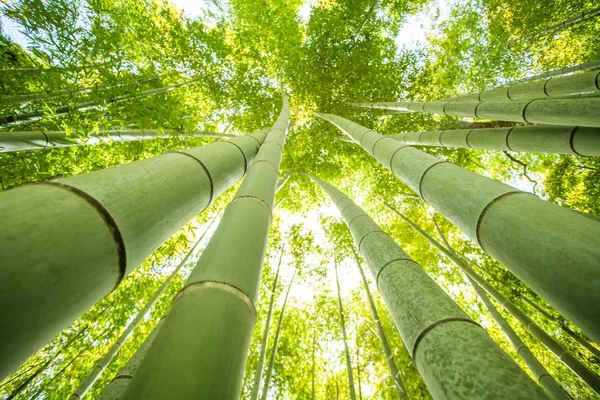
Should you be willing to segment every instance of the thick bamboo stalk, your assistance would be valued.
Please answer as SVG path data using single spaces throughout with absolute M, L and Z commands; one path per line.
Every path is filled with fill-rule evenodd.
M 0 326 L 3 336 L 0 346 L 0 376 L 5 376 L 118 285 L 121 280 L 182 226 L 207 207 L 211 201 L 243 177 L 265 136 L 262 131 L 179 152 L 173 152 L 111 168 L 39 184 L 28 185 L 0 193 L 0 253 L 3 257 L 0 267 Z
M 582 329 L 593 340 L 600 339 L 600 222 L 583 214 L 544 201 L 533 195 L 467 170 L 384 136 L 346 119 L 323 113 L 322 117 L 338 126 L 406 184 L 431 206 L 436 209 L 526 284 Z
M 267 316 L 265 323 L 259 356 L 255 373 L 254 382 L 250 398 L 254 400 L 258 399 L 264 364 L 268 342 L 269 331 L 270 329 L 270 324 L 277 287 L 280 269 L 284 252 L 283 246 L 282 247 L 278 264 L 275 277 L 271 291 L 271 295 L 268 310 Z
M 521 297 L 522 301 L 523 300 L 533 308 L 543 315 L 549 320 L 557 323 L 564 332 L 571 337 L 595 356 L 600 360 L 600 350 L 590 343 L 589 344 L 588 340 L 568 327 L 564 322 L 557 319 L 545 310 L 536 304 L 525 297 Z
M 495 97 L 490 92 L 482 102 L 466 102 L 446 101 L 426 103 L 420 102 L 351 103 L 349 105 L 360 107 L 394 110 L 400 110 L 442 115 L 537 124 L 600 127 L 600 98 L 593 98 L 534 100 L 504 101 L 490 100 Z
M 75 111 L 85 111 L 99 107 L 98 101 L 87 101 L 73 106 L 69 105 L 62 106 L 52 110 L 41 109 L 26 113 L 0 116 L 0 126 L 4 125 L 6 126 L 38 121 L 47 116 L 55 117 L 69 114 Z M 193 80 L 166 87 L 148 90 L 133 94 L 114 97 L 106 100 L 109 103 L 115 103 L 127 100 L 149 96 L 160 93 L 168 92 L 196 81 L 197 80 Z
M 585 156 L 600 156 L 600 128 L 542 125 L 531 125 L 500 128 L 464 129 L 437 131 L 407 132 L 389 136 L 401 143 L 412 145 L 451 147 L 522 152 L 534 152 L 558 154 L 573 154 Z
M 282 112 L 267 136 L 234 199 L 226 208 L 223 218 L 183 289 L 177 295 L 166 320 L 137 373 L 124 395 L 124 399 L 143 399 L 147 400 L 171 398 L 176 399 L 238 399 L 245 368 L 246 358 L 256 317 L 255 306 L 269 231 L 282 151 L 289 120 L 289 103 L 284 95 Z
M 515 351 L 520 357 L 550 397 L 557 400 L 569 400 L 570 398 L 533 354 L 494 306 L 487 296 L 484 290 L 475 282 L 469 278 L 467 278 L 471 284 L 480 300 L 498 326 L 504 334 Z
M 169 129 L 165 130 L 156 129 L 148 130 L 106 130 L 87 136 L 83 133 L 74 133 L 68 134 L 64 131 L 26 131 L 0 132 L 0 153 L 18 152 L 28 150 L 38 150 L 48 148 L 56 148 L 76 146 L 106 144 L 157 139 L 161 138 L 186 137 L 230 138 L 235 137 L 235 135 L 212 132 L 195 131 L 187 133 Z
M 296 269 L 294 272 L 288 286 L 282 307 L 280 313 L 277 327 L 276 332 L 271 350 L 267 372 L 265 378 L 261 400 L 266 400 L 269 392 L 269 387 L 273 372 L 275 360 L 278 348 L 279 340 L 281 335 L 281 331 L 283 324 L 283 320 L 285 315 L 285 311 L 290 292 L 296 275 Z
M 98 400 L 120 400 L 132 379 L 136 375 L 137 371 L 149 349 L 153 343 L 164 321 L 165 315 L 159 322 L 125 365 L 104 389 L 98 397 Z
M 28 93 L 9 96 L 0 96 L 0 103 L 10 104 L 13 103 L 22 103 L 40 100 L 47 100 L 60 97 L 71 96 L 78 94 L 88 93 L 94 90 L 106 90 L 124 86 L 129 84 L 156 80 L 164 76 L 156 76 L 152 77 L 140 78 L 112 86 L 103 88 L 93 87 L 84 87 L 73 90 L 69 90 L 53 93 L 42 92 L 38 93 Z
M 404 384 L 402 380 L 396 363 L 384 330 L 376 307 L 371 294 L 366 277 L 358 256 L 353 249 L 354 256 L 362 278 L 369 305 L 376 325 L 376 331 L 382 345 L 384 356 L 390 370 L 390 374 L 394 383 L 394 386 L 399 399 L 407 399 L 409 398 Z
M 357 400 L 352 367 L 351 359 L 346 330 L 346 327 L 344 313 L 341 296 L 341 291 L 339 283 L 337 262 L 335 268 L 337 291 L 339 314 L 340 319 L 340 323 L 344 345 L 345 356 L 349 387 L 350 395 L 350 400 Z
M 392 207 L 384 203 L 386 207 L 396 214 L 416 231 L 431 244 L 440 251 L 460 268 L 466 275 L 480 286 L 491 296 L 508 311 L 535 337 L 545 346 L 561 361 L 577 375 L 591 388 L 600 395 L 600 378 L 577 359 L 533 321 L 513 303 L 473 270 L 464 260 L 451 250 L 443 246 L 424 231 L 412 221 Z
M 311 177 L 329 196 L 338 208 L 354 239 L 359 252 L 365 260 L 398 328 L 403 341 L 434 399 L 471 399 L 547 399 L 545 393 L 497 345 L 482 328 L 469 318 L 420 266 L 413 260 L 356 204 L 336 188 L 316 178 Z
M 140 310 L 135 318 L 129 323 L 124 331 L 103 357 L 97 363 L 90 374 L 83 380 L 75 391 L 70 397 L 70 400 L 75 400 L 83 398 L 95 383 L 117 354 L 130 336 L 144 319 L 159 298 L 169 286 L 172 281 L 178 274 L 181 269 L 188 261 L 190 257 L 194 254 L 196 249 L 218 216 L 218 213 L 209 224 L 204 232 L 173 271 L 155 292 L 145 306 Z

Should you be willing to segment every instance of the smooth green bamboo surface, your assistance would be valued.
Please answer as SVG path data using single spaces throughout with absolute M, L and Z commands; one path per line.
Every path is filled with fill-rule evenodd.
M 344 344 L 344 348 L 349 387 L 350 395 L 350 400 L 357 400 L 356 392 L 354 382 L 353 372 L 351 359 L 350 352 L 348 345 L 348 340 L 346 330 L 346 326 L 342 301 L 341 296 L 341 292 L 338 275 L 338 268 L 336 262 L 335 267 L 335 271 L 337 291 L 338 303 L 340 322 L 340 327 L 342 332 L 342 336 Z M 262 399 L 266 400 L 266 398 Z
M 363 256 L 388 307 L 404 343 L 433 398 L 437 400 L 520 399 L 548 399 L 541 388 L 526 375 L 496 344 L 488 335 L 486 331 L 469 318 L 420 266 L 413 260 L 356 204 L 336 188 L 316 178 L 311 177 L 329 196 L 338 208 L 354 239 L 359 252 Z
M 263 131 L 179 152 L 173 152 L 115 167 L 39 184 L 27 185 L 0 193 L 0 253 L 2 257 L 0 273 L 0 317 L 3 339 L 0 344 L 0 376 L 4 377 L 119 284 L 121 280 L 182 226 L 207 207 L 211 201 L 244 176 L 248 163 L 252 161 L 265 137 Z
M 523 123 L 594 127 L 600 127 L 600 98 L 578 98 L 576 99 L 565 99 L 506 101 L 458 102 L 454 101 L 446 102 L 433 102 L 429 103 L 417 102 L 351 103 L 349 105 L 360 107 L 407 111 L 472 118 L 518 122 Z
M 144 358 L 155 339 L 164 321 L 164 316 L 125 365 L 104 389 L 98 397 L 98 400 L 120 400 L 132 379 L 136 374 Z
M 200 131 L 190 132 L 180 132 L 173 130 L 155 130 L 105 130 L 89 136 L 75 134 L 67 135 L 65 131 L 28 131 L 0 132 L 0 153 L 18 152 L 28 150 L 38 150 L 48 148 L 68 147 L 76 146 L 106 144 L 135 141 L 149 140 L 161 138 L 186 137 L 231 138 L 236 136 L 234 135 L 211 132 L 204 132 Z
M 431 244 L 440 251 L 460 268 L 469 278 L 477 283 L 481 287 L 510 313 L 536 338 L 562 362 L 568 367 L 584 382 L 593 390 L 600 395 L 600 378 L 583 364 L 532 320 L 513 303 L 500 292 L 479 275 L 460 257 L 454 252 L 449 250 L 434 239 L 408 218 L 393 208 L 384 203 L 386 207 L 396 214 L 404 221 L 408 224 Z
M 239 399 L 247 354 L 256 317 L 255 308 L 270 225 L 281 157 L 289 121 L 289 103 L 284 96 L 282 112 L 267 136 L 237 193 L 226 209 L 219 225 L 183 289 L 179 292 L 159 333 L 123 398 L 144 400 L 163 399 Z
M 388 168 L 427 203 L 437 210 L 485 250 L 580 328 L 595 341 L 600 341 L 600 222 L 586 215 L 546 202 L 531 194 L 520 191 L 510 186 L 477 174 L 423 152 L 340 117 L 327 114 L 319 114 L 325 119 L 333 123 L 350 136 L 383 165 Z
M 600 128 L 545 125 L 532 125 L 500 128 L 459 129 L 453 130 L 412 132 L 406 132 L 389 136 L 400 142 L 411 145 L 437 146 L 522 152 L 534 152 L 560 154 L 573 154 L 585 156 L 600 156 Z
M 600 71 L 590 71 L 581 73 L 564 76 L 548 78 L 531 82 L 520 83 L 512 84 L 505 86 L 457 96 L 446 101 L 467 102 L 500 101 L 514 101 L 540 99 L 558 97 L 562 97 L 586 93 L 593 93 L 600 92 Z

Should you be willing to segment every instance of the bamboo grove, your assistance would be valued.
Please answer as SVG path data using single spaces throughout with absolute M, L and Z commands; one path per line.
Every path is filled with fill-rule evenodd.
M 193 7 L 177 1 L 13 0 L 0 5 L 0 235 L 0 398 L 7 399 L 412 399 L 600 399 L 600 40 L 600 11 L 593 2 L 559 0 L 543 7 L 531 0 L 481 0 L 449 4 L 437 1 L 213 1 Z M 429 26 L 421 40 L 417 25 Z

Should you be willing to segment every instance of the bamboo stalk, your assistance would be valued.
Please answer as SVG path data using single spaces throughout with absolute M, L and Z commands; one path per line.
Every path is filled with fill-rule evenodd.
M 404 252 L 366 213 L 344 194 L 329 184 L 317 178 L 310 176 L 325 192 L 335 204 L 349 228 L 359 252 L 363 256 L 388 307 L 404 343 L 433 398 L 450 400 L 507 399 L 548 399 L 542 389 L 525 374 L 510 357 L 505 354 L 481 327 L 469 318 L 421 267 Z
M 438 131 L 408 132 L 389 136 L 403 144 L 415 145 L 449 147 L 522 152 L 535 152 L 557 154 L 572 154 L 584 156 L 600 156 L 600 128 L 563 126 L 534 125 L 500 128 L 462 129 Z
M 0 376 L 5 376 L 118 285 L 120 281 L 176 231 L 207 207 L 214 199 L 244 176 L 248 164 L 252 161 L 265 137 L 263 131 L 179 152 L 173 152 L 111 168 L 39 184 L 28 185 L 0 193 L 0 218 L 3 227 L 0 231 L 0 247 L 3 258 L 0 267 L 0 304 L 11 305 L 0 309 L 0 321 L 11 321 L 2 327 L 4 340 L 0 344 Z
M 464 260 L 451 250 L 443 246 L 420 228 L 412 221 L 389 205 L 384 203 L 385 206 L 397 215 L 436 248 L 440 251 L 461 269 L 466 275 L 480 286 L 491 296 L 508 311 L 535 337 L 545 346 L 562 362 L 568 367 L 593 390 L 600 395 L 600 378 L 577 359 L 532 320 L 513 303 L 473 270 Z
M 530 194 L 449 163 L 340 117 L 327 114 L 319 114 L 325 119 L 335 124 L 405 183 L 427 203 L 441 213 L 492 256 L 578 326 L 593 340 L 600 339 L 600 275 L 597 270 L 600 259 L 600 222 L 585 215 L 542 200 Z M 573 296 L 571 288 L 578 288 L 578 296 Z
M 350 353 L 346 331 L 346 327 L 343 307 L 341 297 L 341 291 L 339 283 L 337 262 L 335 265 L 335 269 L 339 311 L 340 323 L 344 345 L 345 356 L 349 387 L 350 395 L 350 400 L 357 400 L 355 387 Z M 262 400 L 266 400 L 266 396 L 265 398 Z
M 289 121 L 289 103 L 284 95 L 282 111 L 273 127 L 269 132 L 234 199 L 226 208 L 223 218 L 183 289 L 177 295 L 161 329 L 138 371 L 124 395 L 123 399 L 143 399 L 147 400 L 171 398 L 178 399 L 239 399 L 247 354 L 256 317 L 254 305 L 258 294 L 261 271 L 269 231 L 281 157 Z

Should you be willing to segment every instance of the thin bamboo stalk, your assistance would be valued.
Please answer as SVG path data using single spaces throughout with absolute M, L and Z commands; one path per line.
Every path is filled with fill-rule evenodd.
M 0 347 L 0 376 L 5 376 L 118 285 L 120 281 L 176 231 L 207 207 L 214 199 L 244 176 L 248 164 L 252 161 L 265 137 L 263 131 L 183 151 L 169 153 L 111 168 L 39 184 L 28 185 L 0 193 L 0 218 L 3 227 L 0 231 L 0 247 L 3 258 L 0 268 L 0 304 L 11 305 L 0 309 L 3 337 Z
M 177 295 L 162 327 L 136 375 L 124 395 L 124 399 L 187 399 L 191 398 L 233 400 L 239 399 L 247 355 L 256 318 L 255 306 L 269 231 L 281 157 L 289 121 L 289 103 L 284 95 L 282 112 L 267 136 L 234 199 L 226 208 L 223 218 L 183 289 Z
M 388 365 L 397 395 L 400 400 L 409 398 L 404 384 L 402 380 L 396 363 L 384 330 L 376 307 L 371 294 L 365 274 L 357 254 L 353 248 L 353 251 L 357 266 L 360 271 L 368 301 L 376 326 L 376 332 L 381 342 L 384 356 Z
M 437 131 L 407 132 L 389 136 L 401 143 L 415 145 L 465 148 L 523 152 L 534 152 L 558 154 L 572 154 L 586 156 L 600 156 L 600 128 L 542 125 L 532 125 L 501 128 L 463 129 Z
M 334 202 L 348 226 L 360 253 L 366 262 L 398 328 L 403 341 L 434 399 L 456 400 L 461 399 L 548 399 L 543 390 L 524 373 L 497 345 L 482 328 L 469 318 L 419 265 L 406 254 L 366 213 L 344 194 L 329 184 L 311 176 Z
M 142 130 L 106 130 L 87 136 L 82 132 L 76 132 L 69 134 L 64 131 L 30 131 L 0 132 L 0 153 L 6 153 L 23 151 L 28 150 L 39 150 L 47 148 L 58 148 L 76 146 L 107 144 L 126 142 L 178 137 L 192 137 L 197 138 L 201 137 L 214 138 L 232 138 L 237 136 L 234 135 L 211 132 L 196 131 L 194 132 L 180 132 L 168 129 L 166 130 L 156 129 L 148 130 L 144 129 Z
M 266 349 L 267 349 L 271 318 L 275 299 L 280 269 L 284 252 L 283 246 L 282 247 L 277 268 L 275 277 L 271 291 L 271 295 L 267 315 L 265 322 L 259 355 L 259 357 L 256 368 L 254 382 L 250 398 L 254 400 L 258 398 L 266 354 Z
M 344 313 L 341 296 L 341 291 L 339 283 L 337 262 L 335 265 L 335 269 L 339 311 L 340 323 L 344 345 L 345 356 L 349 387 L 350 395 L 351 400 L 357 400 L 352 367 L 351 359 L 346 330 L 346 326 Z
M 94 108 L 97 108 L 101 105 L 96 101 L 88 101 L 71 106 L 67 105 L 59 107 L 53 110 L 41 109 L 26 113 L 0 116 L 0 126 L 6 126 L 38 121 L 46 117 L 56 117 L 66 115 L 76 111 L 87 111 Z M 164 93 L 189 84 L 197 80 L 192 80 L 186 82 L 166 87 L 148 90 L 129 95 L 118 96 L 114 98 L 106 99 L 107 103 L 115 103 L 133 99 L 145 97 L 160 93 Z
M 276 332 L 271 350 L 268 367 L 267 368 L 261 400 L 266 400 L 268 395 L 270 383 L 272 376 L 274 368 L 274 364 L 281 334 L 281 330 L 283 325 L 283 321 L 285 314 L 286 307 L 289 296 L 296 274 L 296 269 L 294 272 L 288 286 L 282 307 L 280 313 Z
M 556 70 L 549 71 L 535 75 L 512 81 L 501 86 L 515 85 L 514 84 L 529 82 L 542 79 L 556 76 L 565 75 L 577 72 L 585 71 L 595 69 L 600 67 L 600 60 L 596 61 L 580 64 L 571 66 Z M 485 89 L 488 90 L 493 89 L 496 87 L 492 87 Z
M 384 136 L 346 119 L 328 114 L 320 114 L 323 118 L 333 123 L 350 136 L 383 165 L 388 168 L 431 206 L 436 209 L 491 255 L 578 326 L 593 340 L 600 338 L 600 275 L 597 270 L 600 259 L 600 222 L 585 215 L 542 200 L 530 194 L 467 170 Z M 578 287 L 578 296 L 573 296 L 572 290 Z
M 600 378 L 577 359 L 533 321 L 513 303 L 500 292 L 479 275 L 460 257 L 455 253 L 442 245 L 425 232 L 412 221 L 389 205 L 384 203 L 386 207 L 396 214 L 436 248 L 440 251 L 461 269 L 466 275 L 480 286 L 491 296 L 508 311 L 535 337 L 545 346 L 561 361 L 577 375 L 593 390 L 600 395 Z

